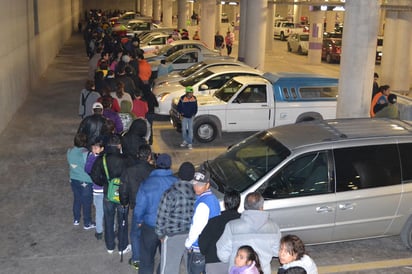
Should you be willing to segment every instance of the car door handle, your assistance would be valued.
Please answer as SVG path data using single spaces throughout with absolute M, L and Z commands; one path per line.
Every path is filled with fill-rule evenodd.
M 346 203 L 344 204 L 339 204 L 339 209 L 342 210 L 353 210 L 356 204 L 352 203 Z
M 333 212 L 333 208 L 328 206 L 319 206 L 321 207 L 316 207 L 316 212 L 320 213 L 324 213 Z

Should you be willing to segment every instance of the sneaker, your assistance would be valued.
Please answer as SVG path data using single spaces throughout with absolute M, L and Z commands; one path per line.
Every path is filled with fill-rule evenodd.
M 97 233 L 96 231 L 95 236 L 97 240 L 101 240 L 103 235 L 103 233 Z
M 78 220 L 74 220 L 73 225 L 75 226 L 79 226 L 80 222 Z
M 187 148 L 188 146 L 188 150 L 189 148 L 191 151 L 192 147 L 192 144 L 188 144 Z
M 113 254 L 114 250 L 109 250 L 108 248 L 107 252 L 110 254 Z
M 186 147 L 188 145 L 184 140 L 180 145 L 180 147 Z
M 123 254 L 125 254 L 131 252 L 132 249 L 130 244 L 128 245 L 127 246 L 123 251 Z M 120 256 L 122 251 L 119 251 L 119 254 Z
M 86 230 L 93 229 L 96 227 L 95 224 L 91 223 L 87 225 L 84 225 L 84 229 Z
M 135 270 L 139 270 L 140 262 L 138 261 L 132 261 L 132 258 L 129 259 L 129 263 Z

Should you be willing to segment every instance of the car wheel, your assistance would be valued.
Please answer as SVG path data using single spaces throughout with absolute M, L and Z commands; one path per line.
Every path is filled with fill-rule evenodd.
M 281 32 L 280 35 L 280 40 L 283 41 L 285 40 L 285 37 L 283 32 Z
M 291 52 L 292 50 L 289 43 L 287 43 L 287 48 L 288 52 Z
M 408 221 L 405 223 L 400 235 L 401 239 L 403 243 L 407 248 L 412 249 L 412 217 L 409 217 Z
M 194 136 L 196 140 L 202 143 L 207 143 L 212 141 L 216 138 L 217 134 L 217 127 L 215 123 L 209 119 L 207 118 L 199 118 L 199 119 L 195 121 L 194 128 Z
M 303 54 L 302 49 L 302 48 L 300 45 L 298 48 L 298 54 L 302 55 Z
M 326 62 L 328 63 L 332 63 L 332 58 L 330 54 L 327 54 L 326 57 Z

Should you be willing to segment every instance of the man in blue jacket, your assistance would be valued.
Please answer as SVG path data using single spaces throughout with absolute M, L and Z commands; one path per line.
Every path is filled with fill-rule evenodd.
M 156 160 L 156 169 L 152 171 L 147 179 L 142 182 L 136 196 L 136 202 L 134 212 L 134 219 L 138 222 L 132 225 L 137 225 L 141 228 L 140 249 L 140 259 L 139 274 L 153 274 L 154 268 L 154 259 L 156 251 L 160 244 L 160 241 L 155 231 L 158 207 L 163 194 L 167 190 L 179 179 L 173 175 L 173 172 L 170 168 L 172 163 L 170 155 L 166 154 L 160 154 Z
M 188 149 L 192 149 L 193 137 L 193 119 L 196 114 L 198 109 L 196 97 L 193 94 L 193 86 L 187 86 L 185 90 L 186 94 L 180 97 L 179 104 L 178 102 L 177 109 L 182 120 L 182 133 L 183 141 L 180 147 L 188 147 Z

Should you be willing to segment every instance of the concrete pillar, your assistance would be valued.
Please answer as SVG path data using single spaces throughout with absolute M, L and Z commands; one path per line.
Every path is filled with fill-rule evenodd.
M 267 25 L 267 12 L 268 0 L 249 0 L 247 4 L 248 19 L 246 33 L 247 37 L 246 41 L 247 47 L 246 45 L 247 50 L 245 56 L 245 63 L 253 67 L 255 67 L 261 70 L 264 70 L 265 48 L 266 31 L 258 31 L 261 30 L 265 30 Z
M 213 49 L 214 47 L 214 37 L 217 30 L 216 30 L 214 22 L 216 21 L 216 1 L 214 0 L 204 0 L 201 2 L 200 27 L 200 36 L 202 40 L 208 47 Z
M 194 23 L 192 19 L 191 18 L 191 17 L 193 14 L 194 8 L 194 4 L 193 2 L 189 2 L 187 3 L 188 7 L 188 13 L 189 19 L 191 23 L 191 25 L 195 25 L 195 21 Z
M 161 0 L 153 0 L 153 21 L 156 23 L 160 23 L 161 19 Z
M 376 46 L 378 26 L 378 22 L 379 6 L 377 0 L 365 0 L 361 1 L 355 0 L 347 0 L 345 4 L 345 24 L 342 42 L 341 65 L 339 81 L 339 95 L 337 105 L 337 118 L 369 117 L 374 69 L 375 68 Z
M 221 27 L 221 18 L 222 10 L 222 6 L 220 3 L 216 5 L 216 12 L 215 29 L 218 30 L 219 30 L 222 35 L 225 36 L 226 32 L 225 31 L 220 29 Z
M 153 1 L 155 0 L 147 0 L 147 14 L 153 18 Z
M 273 50 L 273 36 L 274 16 L 275 12 L 274 10 L 274 6 L 275 6 L 273 2 L 270 2 L 269 1 L 267 10 L 268 10 L 267 18 L 266 37 L 266 43 L 265 50 L 266 48 L 266 53 L 271 53 Z
M 381 66 L 381 73 L 379 83 L 381 85 L 387 84 L 391 85 L 394 81 L 393 76 L 393 72 L 395 67 L 395 63 L 396 51 L 394 50 L 396 47 L 398 42 L 397 40 L 397 29 L 398 11 L 386 11 L 385 28 L 383 44 Z M 398 72 L 398 69 L 394 70 Z
M 384 34 L 384 27 L 385 23 L 386 11 L 385 9 L 380 9 L 379 12 L 379 21 L 378 34 L 379 36 L 383 36 Z
M 143 16 L 149 16 L 149 14 L 147 12 L 147 1 L 149 0 L 140 0 L 140 11 Z
M 240 12 L 239 33 L 239 41 L 238 46 L 239 44 L 238 53 L 238 59 L 239 61 L 243 61 L 245 60 L 246 50 L 246 33 L 247 25 L 248 17 L 247 19 L 248 14 L 247 7 L 247 0 L 240 0 Z
M 301 20 L 300 19 L 301 15 L 302 7 L 301 5 L 294 5 L 293 22 L 296 24 L 300 23 Z M 300 0 L 294 0 L 294 2 L 298 2 Z
M 326 22 L 326 32 L 333 32 L 335 27 L 336 19 L 336 13 L 333 11 L 327 11 L 325 12 Z
M 322 11 L 313 11 L 311 12 L 310 13 L 310 28 L 309 43 L 308 62 L 311 64 L 320 64 L 321 62 L 322 43 L 323 37 L 323 32 L 324 12 Z
M 162 11 L 163 15 L 162 22 L 164 26 L 170 27 L 173 25 L 172 20 L 172 16 L 173 16 L 172 12 L 173 8 L 173 4 L 172 0 L 162 0 Z
M 178 8 L 178 13 L 177 11 L 178 19 L 177 28 L 179 29 L 186 28 L 186 5 L 187 1 L 185 0 L 177 0 Z

